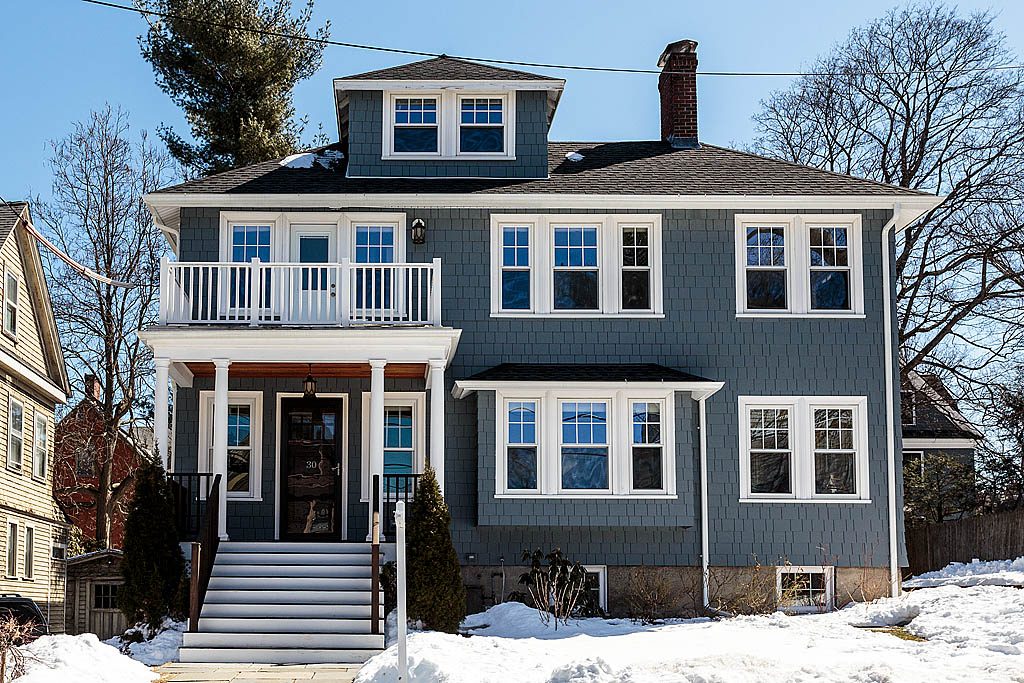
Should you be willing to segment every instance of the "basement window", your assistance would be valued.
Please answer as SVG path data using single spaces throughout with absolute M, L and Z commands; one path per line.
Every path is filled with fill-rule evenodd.
M 777 570 L 777 597 L 779 610 L 792 613 L 817 613 L 831 611 L 834 607 L 834 567 L 824 566 L 779 566 Z

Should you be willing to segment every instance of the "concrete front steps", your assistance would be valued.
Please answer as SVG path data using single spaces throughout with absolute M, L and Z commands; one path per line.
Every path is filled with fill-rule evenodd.
M 384 649 L 382 595 L 378 635 L 371 632 L 371 552 L 369 543 L 348 543 L 222 542 L 219 547 L 196 633 L 185 633 L 180 655 L 180 662 L 283 664 L 360 663 Z

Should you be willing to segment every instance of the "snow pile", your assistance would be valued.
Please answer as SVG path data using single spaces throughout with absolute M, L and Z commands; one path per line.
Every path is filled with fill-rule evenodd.
M 940 570 L 924 573 L 902 583 L 905 588 L 922 588 L 948 585 L 965 586 L 989 585 L 1008 586 L 1024 586 L 1024 555 L 1014 560 L 982 561 L 974 560 L 970 563 L 952 563 Z
M 131 658 L 150 666 L 157 666 L 165 663 L 178 661 L 178 651 L 182 644 L 183 634 L 186 628 L 186 622 L 165 619 L 160 630 L 152 639 L 139 642 L 134 642 L 129 645 L 129 654 Z M 119 635 L 104 642 L 112 647 L 119 648 L 123 645 Z
M 23 648 L 26 659 L 26 674 L 16 680 L 20 683 L 150 683 L 160 677 L 145 665 L 121 654 L 117 649 L 100 642 L 94 634 L 84 634 L 77 636 L 58 635 L 42 637 Z
M 331 169 L 344 159 L 344 153 L 339 150 L 324 149 L 318 152 L 305 152 L 293 154 L 281 160 L 278 164 L 283 167 L 297 169 L 306 169 L 313 168 L 315 164 L 326 169 Z
M 582 161 L 584 158 L 584 156 L 578 152 L 570 152 L 566 153 L 565 158 L 569 161 L 574 163 Z
M 796 616 L 780 614 L 719 620 L 679 620 L 649 627 L 624 620 L 583 619 L 557 629 L 541 623 L 535 612 L 522 605 L 509 602 L 465 619 L 471 637 L 425 632 L 409 634 L 410 681 L 550 683 L 708 683 L 828 680 L 855 683 L 890 681 L 927 683 L 996 681 L 1024 683 L 1024 591 L 1001 587 L 947 588 L 925 590 L 828 614 Z M 397 648 L 392 647 L 370 660 L 360 672 L 357 683 L 389 683 L 397 680 Z M 888 625 L 912 619 L 906 630 L 928 640 L 917 642 L 854 626 L 858 624 Z

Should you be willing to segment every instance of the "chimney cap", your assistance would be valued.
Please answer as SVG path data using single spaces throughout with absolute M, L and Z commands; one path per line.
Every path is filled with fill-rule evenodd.
M 657 67 L 664 68 L 670 56 L 674 54 L 696 53 L 697 41 L 689 39 L 684 39 L 668 44 L 658 59 Z

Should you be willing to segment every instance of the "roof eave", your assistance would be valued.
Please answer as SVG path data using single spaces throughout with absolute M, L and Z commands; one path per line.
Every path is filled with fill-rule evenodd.
M 637 390 L 687 392 L 696 400 L 704 400 L 724 387 L 724 382 L 703 380 L 629 381 L 589 381 L 574 382 L 573 386 L 579 388 L 590 386 L 597 388 L 612 387 Z M 451 393 L 454 398 L 461 399 L 476 391 L 491 391 L 511 388 L 545 390 L 564 389 L 567 383 L 563 381 L 512 380 L 476 380 L 466 379 L 456 381 Z

